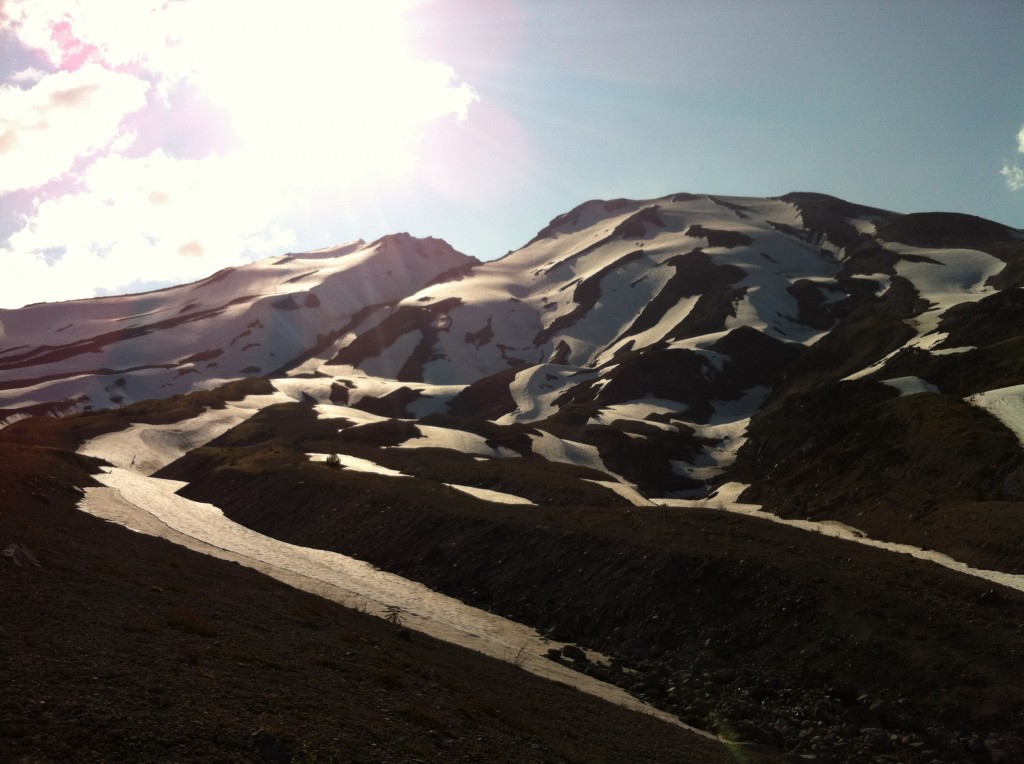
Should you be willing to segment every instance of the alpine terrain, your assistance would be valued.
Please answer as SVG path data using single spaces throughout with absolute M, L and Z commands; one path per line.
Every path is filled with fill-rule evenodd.
M 81 749 L 102 760 L 621 761 L 1018 762 L 1024 753 L 1024 231 L 958 213 L 899 214 L 813 193 L 749 199 L 684 193 L 653 200 L 589 201 L 549 222 L 525 247 L 482 263 L 440 241 L 401 234 L 255 262 L 162 291 L 0 310 L 0 447 L 5 459 L 0 525 L 8 684 L 0 715 L 0 759 L 60 760 Z M 329 598 L 387 617 L 384 621 L 347 610 Z

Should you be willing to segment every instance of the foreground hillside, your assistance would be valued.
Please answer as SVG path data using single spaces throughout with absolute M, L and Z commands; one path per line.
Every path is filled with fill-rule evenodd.
M 348 552 L 613 658 L 605 667 L 564 652 L 558 659 L 625 687 L 692 724 L 741 742 L 748 762 L 778 754 L 825 762 L 1019 761 L 1024 758 L 1021 661 L 1024 595 L 891 553 L 713 509 L 579 505 L 570 482 L 549 473 L 542 487 L 550 502 L 536 507 L 494 504 L 444 488 L 430 477 L 394 479 L 306 461 L 302 437 L 324 437 L 311 403 L 272 406 L 165 471 L 195 473 L 188 494 L 213 501 L 236 520 L 286 540 Z M 11 663 L 4 707 L 5 757 L 62 761 L 74 750 L 102 760 L 207 760 L 470 761 L 716 761 L 719 753 L 666 724 L 627 713 L 533 678 L 508 663 L 489 661 L 418 635 L 407 641 L 385 623 L 282 586 L 260 575 L 103 522 L 71 508 L 95 465 L 70 451 L 80 440 L 137 421 L 182 423 L 219 399 L 267 389 L 252 384 L 219 393 L 132 407 L 116 413 L 24 421 L 0 433 L 5 469 L 2 533 L 6 646 L 21 660 Z M 427 470 L 451 470 L 450 455 L 423 451 Z
M 887 752 L 901 761 L 960 761 L 973 747 L 1024 758 L 1024 673 L 1019 657 L 1024 646 L 1024 594 L 902 555 L 711 508 L 633 507 L 623 502 L 581 505 L 572 477 L 547 475 L 527 458 L 484 461 L 492 485 L 545 496 L 541 506 L 505 505 L 462 496 L 438 482 L 459 476 L 471 483 L 477 461 L 426 449 L 413 458 L 396 448 L 376 458 L 421 477 L 395 478 L 306 462 L 303 452 L 326 436 L 309 403 L 272 407 L 160 473 L 192 481 L 183 494 L 218 506 L 238 522 L 285 541 L 341 551 L 535 627 L 557 639 L 599 650 L 617 659 L 612 668 L 580 667 L 630 689 L 696 726 L 797 755 L 815 755 L 819 761 L 870 761 Z
M 0 445 L 4 468 L 3 506 L 0 512 L 0 563 L 4 694 L 0 704 L 0 761 L 414 762 L 421 761 L 593 762 L 602 761 L 728 762 L 735 760 L 722 745 L 536 677 L 518 668 L 417 634 L 405 636 L 385 621 L 297 591 L 254 572 L 97 519 L 73 508 L 94 465 L 63 450 L 14 442 L 8 437 Z M 773 760 L 747 750 L 748 761 Z

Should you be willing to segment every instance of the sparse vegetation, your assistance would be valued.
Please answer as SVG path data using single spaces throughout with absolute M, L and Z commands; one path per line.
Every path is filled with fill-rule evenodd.
M 517 647 L 508 647 L 506 659 L 509 663 L 518 668 L 523 668 L 530 660 L 532 655 L 527 644 L 522 644 Z
M 384 619 L 389 623 L 398 627 L 402 626 L 404 610 L 400 606 L 394 605 L 388 605 L 383 608 Z

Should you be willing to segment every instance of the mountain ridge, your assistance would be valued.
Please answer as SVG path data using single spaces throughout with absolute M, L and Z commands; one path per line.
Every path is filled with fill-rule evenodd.
M 770 198 L 675 194 L 652 200 L 591 200 L 553 219 L 524 247 L 496 261 L 478 262 L 439 240 L 398 234 L 274 258 L 220 272 L 193 284 L 149 293 L 0 312 L 4 346 L 0 346 L 0 413 L 9 421 L 24 415 L 107 407 L 194 390 L 245 377 L 271 376 L 300 400 L 368 407 L 406 418 L 457 411 L 464 418 L 484 415 L 501 426 L 555 421 L 568 409 L 581 429 L 604 441 L 603 458 L 620 459 L 597 427 L 632 430 L 633 441 L 655 438 L 652 428 L 691 433 L 702 446 L 686 460 L 664 460 L 657 491 L 667 497 L 713 495 L 743 447 L 745 422 L 769 416 L 789 392 L 835 380 L 869 378 L 933 376 L 927 383 L 940 393 L 954 365 L 946 356 L 962 338 L 985 338 L 987 348 L 961 350 L 1003 370 L 998 383 L 1017 381 L 1015 361 L 994 358 L 998 341 L 1014 341 L 1015 288 L 1024 280 L 1024 232 L 957 213 L 896 213 L 806 191 Z M 996 389 L 974 374 L 975 384 L 957 392 L 963 399 Z M 640 485 L 645 479 L 634 470 L 620 479 Z M 727 420 L 737 433 L 719 437 Z M 740 472 L 753 479 L 748 456 Z

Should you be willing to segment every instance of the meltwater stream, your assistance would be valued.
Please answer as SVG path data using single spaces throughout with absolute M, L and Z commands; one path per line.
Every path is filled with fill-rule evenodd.
M 193 420 L 172 425 L 134 425 L 126 431 L 104 435 L 85 444 L 80 451 L 117 464 L 96 477 L 104 486 L 88 488 L 79 509 L 133 530 L 166 539 L 197 551 L 250 567 L 297 588 L 376 614 L 391 606 L 398 606 L 404 626 L 494 657 L 515 662 L 532 673 L 691 730 L 709 738 L 714 736 L 681 723 L 677 718 L 645 704 L 624 691 L 545 658 L 548 649 L 555 646 L 531 628 L 472 607 L 413 582 L 344 555 L 285 543 L 258 533 L 231 521 L 215 506 L 192 501 L 173 493 L 185 483 L 154 478 L 138 470 L 154 471 L 183 453 L 183 448 L 206 442 L 259 409 L 251 404 L 233 407 L 233 417 L 222 410 L 201 421 Z

